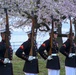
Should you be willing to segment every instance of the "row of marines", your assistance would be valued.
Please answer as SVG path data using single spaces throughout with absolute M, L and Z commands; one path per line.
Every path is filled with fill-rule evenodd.
M 74 41 L 73 40 L 72 43 L 71 51 L 72 49 L 71 53 L 69 53 L 70 47 L 70 43 L 69 36 L 67 39 L 62 45 L 59 49 L 58 44 L 58 43 L 56 39 L 58 35 L 58 32 L 56 31 L 52 32 L 54 33 L 53 35 L 54 37 L 52 38 L 53 40 L 52 54 L 50 55 L 48 55 L 48 54 L 50 47 L 50 38 L 43 42 L 43 43 L 39 48 L 38 50 L 37 47 L 36 40 L 35 42 L 34 40 L 35 44 L 33 48 L 33 55 L 31 56 L 29 56 L 29 54 L 31 46 L 31 33 L 32 32 L 28 33 L 28 40 L 23 43 L 17 50 L 15 54 L 16 54 L 16 56 L 24 60 L 25 62 L 24 66 L 23 71 L 25 75 L 38 75 L 39 71 L 38 62 L 37 53 L 39 53 L 41 57 L 45 60 L 47 60 L 46 67 L 48 70 L 48 75 L 60 75 L 60 61 L 58 53 L 60 52 L 66 57 L 65 60 L 65 72 L 66 74 L 64 75 L 76 75 L 76 53 L 75 55 L 76 49 L 76 45 Z M 6 45 L 5 36 L 6 32 L 1 32 L 2 41 L 0 43 L 0 75 L 13 75 L 13 73 L 12 73 L 13 71 L 10 71 L 11 66 L 10 68 L 10 66 L 12 63 L 8 61 L 12 60 L 12 57 L 13 51 L 10 45 L 9 47 L 9 51 L 8 49 L 9 57 L 10 58 L 5 58 L 4 56 L 6 49 Z M 74 33 L 72 33 L 72 39 L 74 40 Z M 51 32 L 48 34 L 51 35 Z M 5 69 L 7 68 L 8 70 Z M 45 52 L 46 50 L 46 54 Z M 12 68 L 11 70 L 13 70 Z

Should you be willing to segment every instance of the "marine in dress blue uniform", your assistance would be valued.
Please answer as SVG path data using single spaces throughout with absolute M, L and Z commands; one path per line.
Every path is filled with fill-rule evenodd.
M 12 57 L 13 51 L 11 47 L 12 46 L 9 46 L 8 53 L 8 58 L 5 58 L 6 47 L 6 43 L 5 36 L 6 32 L 5 31 L 1 31 L 1 35 L 2 41 L 0 43 L 0 75 L 13 75 L 13 69 L 12 64 L 10 60 L 12 60 Z
M 37 48 L 36 44 L 37 46 L 35 39 L 34 42 L 33 53 L 33 59 L 31 58 L 32 56 L 30 56 L 30 59 L 29 56 L 29 55 L 31 47 L 31 32 L 28 32 L 28 37 L 29 37 L 27 41 L 26 41 L 20 46 L 16 52 L 16 55 L 20 58 L 24 60 L 25 60 L 25 62 L 23 70 L 25 74 L 26 75 L 38 75 L 39 71 L 38 65 L 37 52 Z
M 46 67 L 48 70 L 48 75 L 59 75 L 60 73 L 60 64 L 58 54 L 59 51 L 58 46 L 58 42 L 56 41 L 57 35 L 58 34 L 57 31 L 54 31 L 54 33 L 53 44 L 51 57 L 53 57 L 51 59 L 49 58 L 48 53 L 50 49 L 50 39 L 46 40 L 40 47 L 38 51 L 40 55 L 41 55 L 43 59 L 47 60 Z M 46 54 L 45 52 L 46 49 Z
M 76 51 L 76 45 L 74 41 L 74 33 L 72 33 L 72 41 L 73 39 L 71 49 L 71 53 L 69 53 L 70 51 L 70 39 L 68 38 L 63 44 L 60 49 L 60 52 L 66 57 L 65 60 L 65 67 L 66 75 L 76 75 L 76 53 L 75 55 Z

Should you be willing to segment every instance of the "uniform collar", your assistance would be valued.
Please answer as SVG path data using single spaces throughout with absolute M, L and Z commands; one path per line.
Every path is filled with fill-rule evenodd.
M 31 38 L 29 38 L 28 41 L 31 41 Z
M 52 40 L 56 40 L 54 37 Z M 50 41 L 50 38 L 49 39 Z
M 3 40 L 1 41 L 5 43 L 7 41 Z

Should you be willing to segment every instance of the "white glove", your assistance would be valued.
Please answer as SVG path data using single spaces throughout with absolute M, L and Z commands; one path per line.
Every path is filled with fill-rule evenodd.
M 28 60 L 31 61 L 33 60 L 33 56 L 29 56 Z
M 68 57 L 72 57 L 74 55 L 71 53 L 70 52 Z
M 10 63 L 10 60 L 7 58 L 5 58 L 3 63 L 5 64 Z
M 47 60 L 51 60 L 52 58 L 51 54 L 50 56 L 48 56 Z

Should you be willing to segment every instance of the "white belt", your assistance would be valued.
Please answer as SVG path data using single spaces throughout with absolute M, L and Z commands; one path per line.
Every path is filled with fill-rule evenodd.
M 51 54 L 51 56 L 58 56 L 58 54 Z
M 11 63 L 13 62 L 9 60 L 8 64 L 9 63 Z
M 71 53 L 74 57 L 76 54 L 74 53 Z
M 33 56 L 33 59 L 37 59 L 38 58 Z

